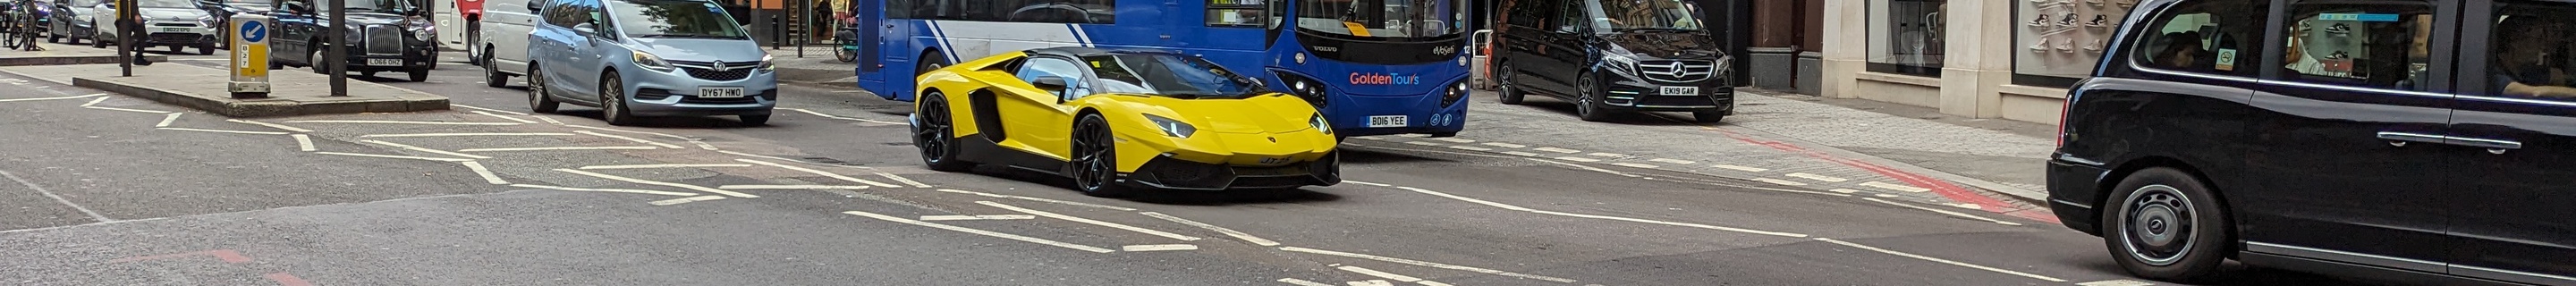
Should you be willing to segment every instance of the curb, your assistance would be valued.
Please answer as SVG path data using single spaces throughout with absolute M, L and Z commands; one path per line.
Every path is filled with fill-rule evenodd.
M 229 98 L 229 94 L 218 97 L 145 86 L 113 80 L 74 77 L 72 85 L 79 87 L 90 88 L 133 96 L 237 118 L 337 114 L 407 112 L 450 109 L 448 99 L 413 91 L 409 93 L 421 95 L 390 98 L 339 100 L 312 102 L 274 99 L 254 101 L 247 101 Z
M 124 62 L 123 58 L 115 56 L 34 56 L 32 57 L 10 57 L 0 58 L 0 66 L 26 66 L 59 65 L 106 64 L 116 64 Z M 141 55 L 146 61 L 155 62 L 168 62 L 167 56 L 157 55 Z

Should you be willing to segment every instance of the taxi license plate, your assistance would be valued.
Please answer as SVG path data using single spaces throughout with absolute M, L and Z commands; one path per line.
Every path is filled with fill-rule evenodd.
M 703 98 L 737 98 L 744 97 L 744 88 L 738 87 L 701 87 L 698 93 L 698 97 Z
M 1687 86 L 1662 86 L 1660 89 L 1660 94 L 1670 96 L 1694 96 L 1699 95 L 1699 87 Z
M 1402 127 L 1409 126 L 1408 121 L 1408 117 L 1404 115 L 1384 115 L 1382 116 L 1370 116 L 1368 119 L 1368 126 L 1373 128 L 1380 127 Z
M 402 59 L 366 59 L 366 65 L 371 66 L 402 66 L 403 64 Z
M 162 28 L 161 31 L 166 32 L 180 32 L 184 33 L 187 32 L 192 32 L 193 28 Z

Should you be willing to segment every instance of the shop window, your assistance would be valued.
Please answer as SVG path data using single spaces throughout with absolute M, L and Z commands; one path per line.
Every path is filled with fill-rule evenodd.
M 2014 1 L 2013 27 L 2014 49 L 2012 55 L 2013 84 L 2033 86 L 2066 87 L 2094 71 L 2107 50 L 2107 46 L 2136 5 L 2138 0 L 2088 0 L 2084 1 Z M 2258 8 L 2269 1 L 2245 0 L 2206 0 L 2183 4 L 2184 7 L 2200 7 L 2223 6 Z M 2209 14 L 2201 8 L 2182 8 L 2173 13 L 2193 13 L 2199 15 L 2186 18 L 2193 27 L 2209 22 Z M 2237 25 L 2260 28 L 2259 21 L 2232 21 Z
M 1937 77 L 1945 60 L 1947 0 L 1869 0 L 1870 15 L 1867 26 L 1869 30 L 1867 61 L 1869 71 Z
M 2496 95 L 2511 97 L 2536 97 L 2560 100 L 2576 100 L 2576 80 L 2567 71 L 2576 66 L 2576 57 L 2570 57 L 2570 52 L 2576 52 L 2576 36 L 2570 36 L 2576 29 L 2576 14 L 2576 5 L 2533 1 L 2505 1 L 2498 6 L 2492 46 L 2489 90 Z
M 2282 51 L 2282 78 L 2294 81 L 2371 88 L 2424 91 L 2430 68 L 2427 52 L 2429 29 L 2433 22 L 2430 5 L 2422 4 L 2294 4 L 2287 21 L 2285 45 Z
M 2262 31 L 2262 21 L 2267 1 L 2245 0 L 2210 0 L 2186 3 L 2167 10 L 2148 23 L 2152 26 L 2139 32 L 2130 43 L 2134 45 L 2131 53 L 2142 68 L 2161 70 L 2249 77 L 2255 77 L 2259 72 L 2261 50 L 2248 49 Z

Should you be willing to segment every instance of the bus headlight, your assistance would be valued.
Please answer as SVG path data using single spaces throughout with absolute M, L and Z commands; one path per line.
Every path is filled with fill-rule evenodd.
M 1328 104 L 1328 90 L 1323 83 L 1308 78 L 1285 72 L 1274 71 L 1275 75 L 1286 84 L 1286 92 L 1304 99 L 1319 109 Z
M 1467 84 L 1463 82 L 1453 83 L 1449 88 L 1445 88 L 1440 106 L 1446 107 L 1461 101 L 1469 92 Z

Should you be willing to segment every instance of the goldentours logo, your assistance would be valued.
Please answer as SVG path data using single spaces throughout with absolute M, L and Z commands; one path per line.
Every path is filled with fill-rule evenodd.
M 1365 73 L 1354 72 L 1349 75 L 1349 83 L 1360 85 L 1411 85 L 1420 83 L 1420 79 L 1418 75 L 1404 75 L 1399 73 L 1391 74 Z

